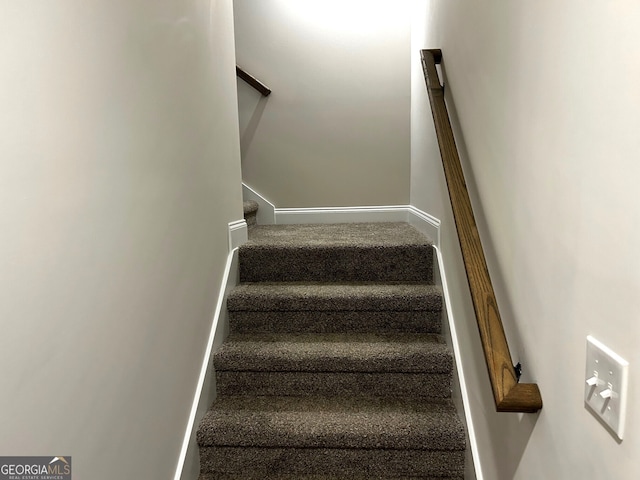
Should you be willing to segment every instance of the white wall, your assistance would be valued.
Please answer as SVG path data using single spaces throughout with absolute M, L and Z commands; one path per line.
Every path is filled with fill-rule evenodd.
M 173 478 L 227 254 L 227 223 L 242 218 L 232 11 L 231 0 L 181 0 L 124 2 L 65 0 L 51 2 L 5 1 L 0 2 L 0 223 L 3 229 L 0 238 L 0 381 L 0 452 L 4 455 L 72 455 L 75 478 L 108 479 L 116 477 L 146 479 Z
M 268 85 L 274 92 L 263 101 L 245 85 L 239 84 L 243 180 L 279 207 L 302 207 L 407 204 L 409 199 L 410 141 L 410 21 L 407 0 L 259 0 L 234 0 L 238 64 Z
M 467 353 L 465 365 L 485 479 L 606 478 L 630 479 L 640 477 L 640 418 L 633 408 L 628 412 L 626 437 L 619 445 L 583 406 L 584 371 L 586 335 L 594 335 L 630 362 L 629 406 L 639 405 L 640 324 L 636 317 L 640 309 L 640 204 L 638 200 L 640 132 L 640 71 L 638 67 L 640 5 L 629 1 L 586 4 L 582 2 L 465 2 L 461 0 L 433 0 L 430 11 L 422 11 L 426 22 L 421 45 L 414 45 L 413 58 L 422 47 L 443 49 L 448 105 L 454 113 L 454 125 L 501 310 L 515 359 L 524 361 L 526 380 L 539 383 L 545 405 L 539 415 L 495 414 L 477 337 L 466 333 L 461 340 Z M 443 243 L 451 242 L 453 229 L 441 196 L 424 190 L 439 183 L 432 139 L 413 142 L 411 203 L 438 216 L 443 211 Z M 412 134 L 425 127 L 430 116 L 424 95 L 413 98 Z M 469 307 L 465 295 L 455 309 L 459 323 L 466 325 Z M 460 264 L 452 264 L 452 269 L 461 289 Z

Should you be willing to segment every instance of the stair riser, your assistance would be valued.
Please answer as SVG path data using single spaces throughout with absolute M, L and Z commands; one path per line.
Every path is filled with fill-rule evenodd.
M 241 474 L 245 472 L 260 473 L 265 476 L 282 474 L 295 475 L 334 475 L 342 478 L 411 477 L 435 477 L 449 479 L 463 479 L 464 451 L 389 450 L 378 450 L 306 448 L 201 447 L 200 452 L 201 473 L 206 474 Z
M 433 251 L 431 246 L 410 246 L 391 249 L 375 247 L 367 248 L 305 248 L 301 249 L 279 248 L 255 248 L 239 249 L 240 265 L 240 282 L 252 282 L 277 281 L 283 282 L 310 281 L 320 282 L 325 281 L 379 281 L 418 282 L 433 283 L 432 267 Z
M 266 311 L 262 312 L 248 311 L 229 311 L 230 329 L 232 333 L 364 333 L 373 332 L 382 334 L 389 333 L 441 333 L 441 313 L 437 311 L 384 311 L 380 312 L 362 311 Z
M 244 215 L 244 217 L 248 227 L 252 227 L 256 225 L 257 225 L 257 212 L 252 212 L 254 213 L 249 213 Z
M 303 311 L 316 312 L 325 311 L 384 312 L 407 311 L 440 311 L 442 307 L 442 295 L 437 287 L 423 283 L 414 282 L 401 284 L 397 282 L 359 282 L 355 283 L 339 282 L 256 282 L 252 283 L 242 283 L 231 291 L 227 300 L 227 306 L 230 311 Z
M 363 373 L 271 372 L 224 372 L 216 372 L 217 388 L 220 395 L 299 396 L 311 396 L 315 395 L 331 397 L 362 396 L 393 397 L 416 397 L 447 398 L 451 397 L 451 378 L 448 374 Z
M 226 343 L 214 354 L 214 365 L 217 371 L 242 372 L 371 373 L 376 374 L 396 373 L 417 374 L 450 374 L 453 364 L 453 356 L 441 336 L 430 334 L 403 334 L 394 335 L 364 334 L 256 334 L 229 336 Z

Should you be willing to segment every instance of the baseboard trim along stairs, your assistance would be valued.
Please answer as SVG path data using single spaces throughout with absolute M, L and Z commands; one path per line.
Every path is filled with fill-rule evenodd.
M 437 218 L 410 205 L 376 206 L 332 207 L 298 208 L 279 208 L 246 184 L 243 184 L 243 194 L 245 199 L 255 202 L 259 205 L 257 216 L 257 223 L 262 225 L 279 224 L 313 224 L 359 222 L 408 222 L 434 240 L 434 245 L 440 247 L 440 240 L 439 236 L 440 222 Z
M 213 356 L 216 378 L 217 398 L 198 426 L 197 438 L 200 451 L 200 479 L 225 478 L 464 478 L 466 435 L 451 398 L 454 356 L 441 335 L 442 292 L 433 279 L 434 247 L 429 239 L 405 222 L 253 226 L 250 220 L 249 241 L 238 249 L 240 284 L 229 292 L 227 303 L 230 335 Z

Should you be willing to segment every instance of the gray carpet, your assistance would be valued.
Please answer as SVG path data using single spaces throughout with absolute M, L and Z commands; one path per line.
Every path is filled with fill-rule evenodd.
M 414 281 L 432 283 L 432 261 L 433 251 L 431 241 L 408 224 L 396 223 L 361 223 L 363 224 L 296 225 L 257 226 L 253 228 L 248 242 L 240 251 L 240 278 L 242 282 L 295 281 L 313 282 L 374 281 L 386 282 L 395 281 Z
M 256 226 L 257 222 L 257 213 L 259 206 L 257 202 L 250 200 L 243 202 L 244 217 L 246 221 L 249 228 Z
M 309 282 L 303 283 L 277 282 L 265 282 L 261 283 L 242 284 L 231 293 L 228 300 L 228 309 L 236 311 L 274 310 L 283 311 L 325 311 L 329 310 L 348 311 L 425 311 L 440 310 L 442 305 L 440 290 L 435 286 L 422 283 L 380 283 L 376 282 L 366 283 L 325 283 Z
M 449 350 L 438 335 L 394 334 L 381 335 L 373 334 L 239 334 L 230 336 L 224 346 L 216 353 L 214 360 L 218 371 L 262 371 L 373 372 L 379 373 L 394 372 L 414 372 L 447 373 L 451 371 L 452 359 Z
M 255 226 L 250 229 L 249 242 L 239 249 L 241 284 L 227 297 L 231 335 L 213 357 L 218 398 L 200 424 L 197 436 L 200 448 L 201 480 L 246 479 L 357 479 L 464 478 L 465 432 L 451 401 L 452 354 L 440 335 L 442 294 L 433 284 L 432 242 L 406 223 L 363 224 Z

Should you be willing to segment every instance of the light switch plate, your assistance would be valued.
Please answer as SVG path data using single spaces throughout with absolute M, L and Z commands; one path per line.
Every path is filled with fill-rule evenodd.
M 587 356 L 584 388 L 585 394 L 584 398 L 585 406 L 606 425 L 610 428 L 615 435 L 621 440 L 623 440 L 626 411 L 626 404 L 629 363 L 606 346 L 591 336 L 587 336 Z

